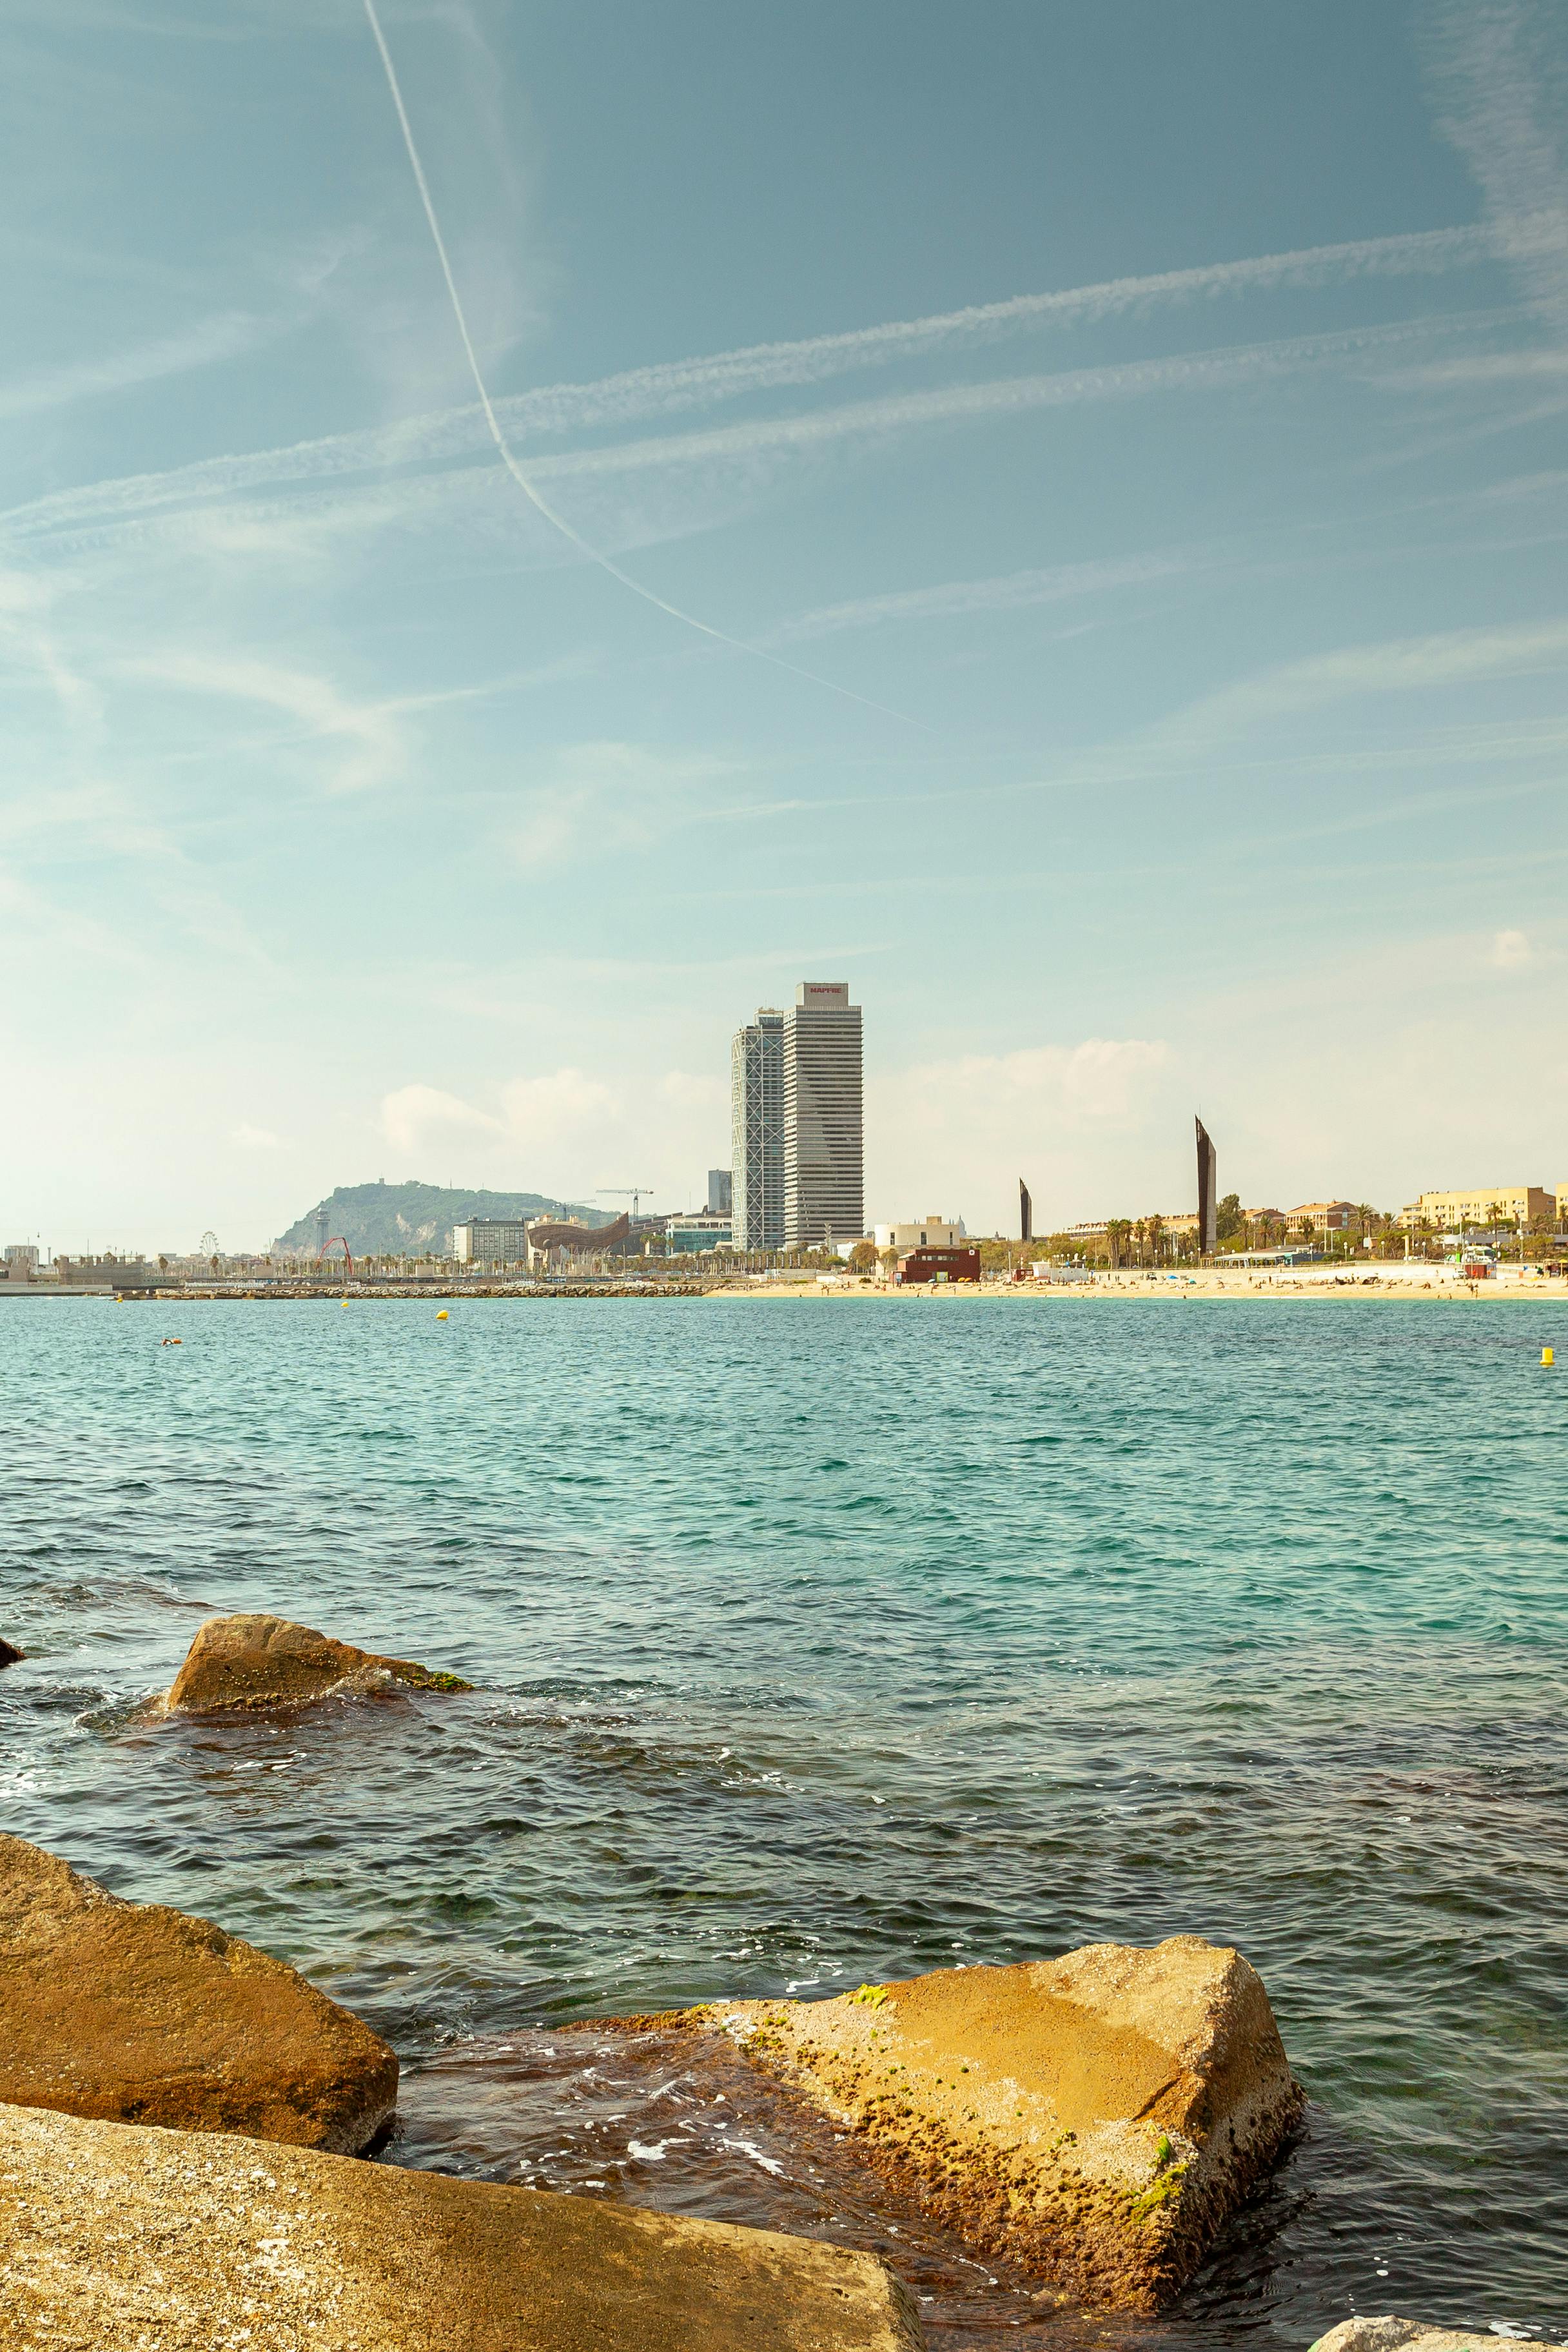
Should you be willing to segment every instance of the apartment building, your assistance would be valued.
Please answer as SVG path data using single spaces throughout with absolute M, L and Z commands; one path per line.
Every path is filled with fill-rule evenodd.
M 1466 1225 L 1489 1227 L 1499 1223 L 1518 1223 L 1527 1227 L 1538 1219 L 1552 1223 L 1559 1214 L 1566 1187 L 1556 1193 L 1538 1185 L 1517 1185 L 1425 1192 L 1399 1213 L 1397 1223 L 1407 1231 L 1425 1224 L 1436 1231 L 1458 1230 Z

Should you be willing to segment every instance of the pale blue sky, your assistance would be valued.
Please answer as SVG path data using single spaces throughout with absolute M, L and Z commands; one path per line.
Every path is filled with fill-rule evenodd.
M 1269 1203 L 1342 1193 L 1393 1205 L 1426 1184 L 1566 1180 L 1563 775 L 1568 736 L 1568 11 L 1555 0 L 1183 0 L 616 7 L 521 0 L 383 0 L 382 20 L 502 431 L 545 505 L 652 594 L 756 651 L 716 642 L 637 597 L 532 507 L 489 441 L 362 0 L 0 0 L 3 310 L 0 559 L 5 1103 L 0 1239 L 258 1244 L 336 1182 L 412 1176 L 570 1193 L 638 1181 L 681 1206 L 728 1152 L 728 1036 L 802 977 L 849 978 L 867 1012 L 869 1214 L 1008 1219 L 1019 1171 L 1049 1221 L 1184 1203 L 1194 1107 L 1217 1135 L 1223 1188 Z

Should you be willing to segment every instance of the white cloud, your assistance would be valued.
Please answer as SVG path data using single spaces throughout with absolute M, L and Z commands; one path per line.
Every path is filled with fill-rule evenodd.
M 505 1134 L 505 1122 L 447 1092 L 421 1083 L 411 1083 L 384 1096 L 381 1108 L 381 1124 L 387 1140 L 404 1153 L 414 1154 L 428 1147 L 479 1136 Z
M 281 1139 L 272 1131 L 241 1121 L 232 1131 L 231 1140 L 241 1150 L 255 1151 L 268 1151 L 281 1149 Z
M 728 1104 L 730 1088 L 723 1079 L 716 1076 L 703 1076 L 671 1070 L 659 1082 L 658 1092 L 664 1100 L 682 1109 L 715 1110 Z
M 625 1123 L 619 1100 L 605 1085 L 575 1067 L 565 1067 L 545 1076 L 513 1079 L 500 1090 L 507 1132 L 515 1151 L 535 1165 L 540 1159 L 550 1167 L 570 1164 L 579 1170 L 578 1187 L 586 1183 L 588 1163 L 598 1151 L 621 1141 Z
M 1164 1154 L 1163 1133 L 1179 1131 L 1180 1112 L 1172 1091 L 1178 1075 L 1171 1047 L 1162 1040 L 1089 1038 L 1075 1045 L 1046 1045 L 915 1066 L 868 1087 L 868 1216 L 872 1221 L 936 1209 L 963 1213 L 975 1230 L 1012 1216 L 1016 1177 L 1029 1181 L 1041 1216 L 1061 1224 L 1094 1213 L 1099 1191 L 1137 1189 L 1141 1169 L 1151 1185 Z
M 1531 941 L 1526 933 L 1517 929 L 1507 929 L 1497 932 L 1492 940 L 1489 961 L 1500 970 L 1517 970 L 1527 966 L 1535 960 Z

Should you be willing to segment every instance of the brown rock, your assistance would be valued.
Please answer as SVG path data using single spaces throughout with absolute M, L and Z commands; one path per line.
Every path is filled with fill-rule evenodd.
M 25 1655 L 24 1652 L 5 1639 L 0 1638 L 0 1669 L 23 1660 Z
M 176 1679 L 163 1703 L 168 1711 L 215 1712 L 234 1709 L 253 1710 L 309 1703 L 333 1693 L 374 1692 L 396 1685 L 461 1692 L 473 1687 L 458 1676 L 430 1670 L 410 1662 L 370 1653 L 278 1617 L 263 1614 L 237 1614 L 207 1620 L 199 1629 Z
M 1310 2352 L 1500 2352 L 1500 2337 L 1489 2329 L 1452 2330 L 1394 2316 L 1368 2317 L 1345 2320 L 1317 2340 Z M 1564 2347 L 1513 2338 L 1509 2352 L 1564 2352 Z
M 281 1962 L 208 1923 L 172 1909 L 122 1901 L 52 1854 L 14 1837 L 0 1835 L 0 2101 L 80 2116 L 247 2135 L 254 2138 L 351 2152 L 364 2147 L 395 2108 L 398 2072 L 396 2054 L 378 2035 Z
M 920 2352 L 922 2337 L 906 2291 L 875 2257 L 766 2231 L 658 2214 L 605 2200 L 492 2185 L 231 2138 L 132 2127 L 0 2107 L 0 2344 L 48 2345 L 56 2352 L 205 2352 L 243 2345 L 247 2352 Z
M 721 2023 L 751 2055 L 860 2135 L 875 2161 L 970 2239 L 1100 2301 L 1144 2311 L 1160 2307 L 1184 2282 L 1230 2210 L 1279 2156 L 1302 2108 L 1262 1983 L 1238 1952 L 1180 1936 L 1148 1949 L 1109 1944 L 1088 1947 L 1054 1962 L 943 1971 L 818 2002 L 731 2002 L 689 2013 L 689 2022 Z

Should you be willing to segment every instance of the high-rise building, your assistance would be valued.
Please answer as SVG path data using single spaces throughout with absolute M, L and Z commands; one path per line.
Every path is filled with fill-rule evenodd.
M 794 1248 L 861 1238 L 865 1233 L 864 1217 L 861 1008 L 849 1003 L 848 983 L 802 982 L 784 1024 L 784 1217 L 785 1246 Z
M 1213 1256 L 1217 1247 L 1217 1153 L 1201 1118 L 1194 1117 L 1197 1162 L 1198 1202 L 1196 1227 L 1200 1254 Z
M 732 1214 L 733 1189 L 733 1171 L 729 1167 L 709 1170 L 707 1187 L 707 1207 L 710 1215 L 728 1218 Z
M 731 1049 L 731 1227 L 733 1246 L 740 1251 L 778 1250 L 784 1245 L 784 1012 L 761 1007 L 753 1022 L 736 1032 Z

